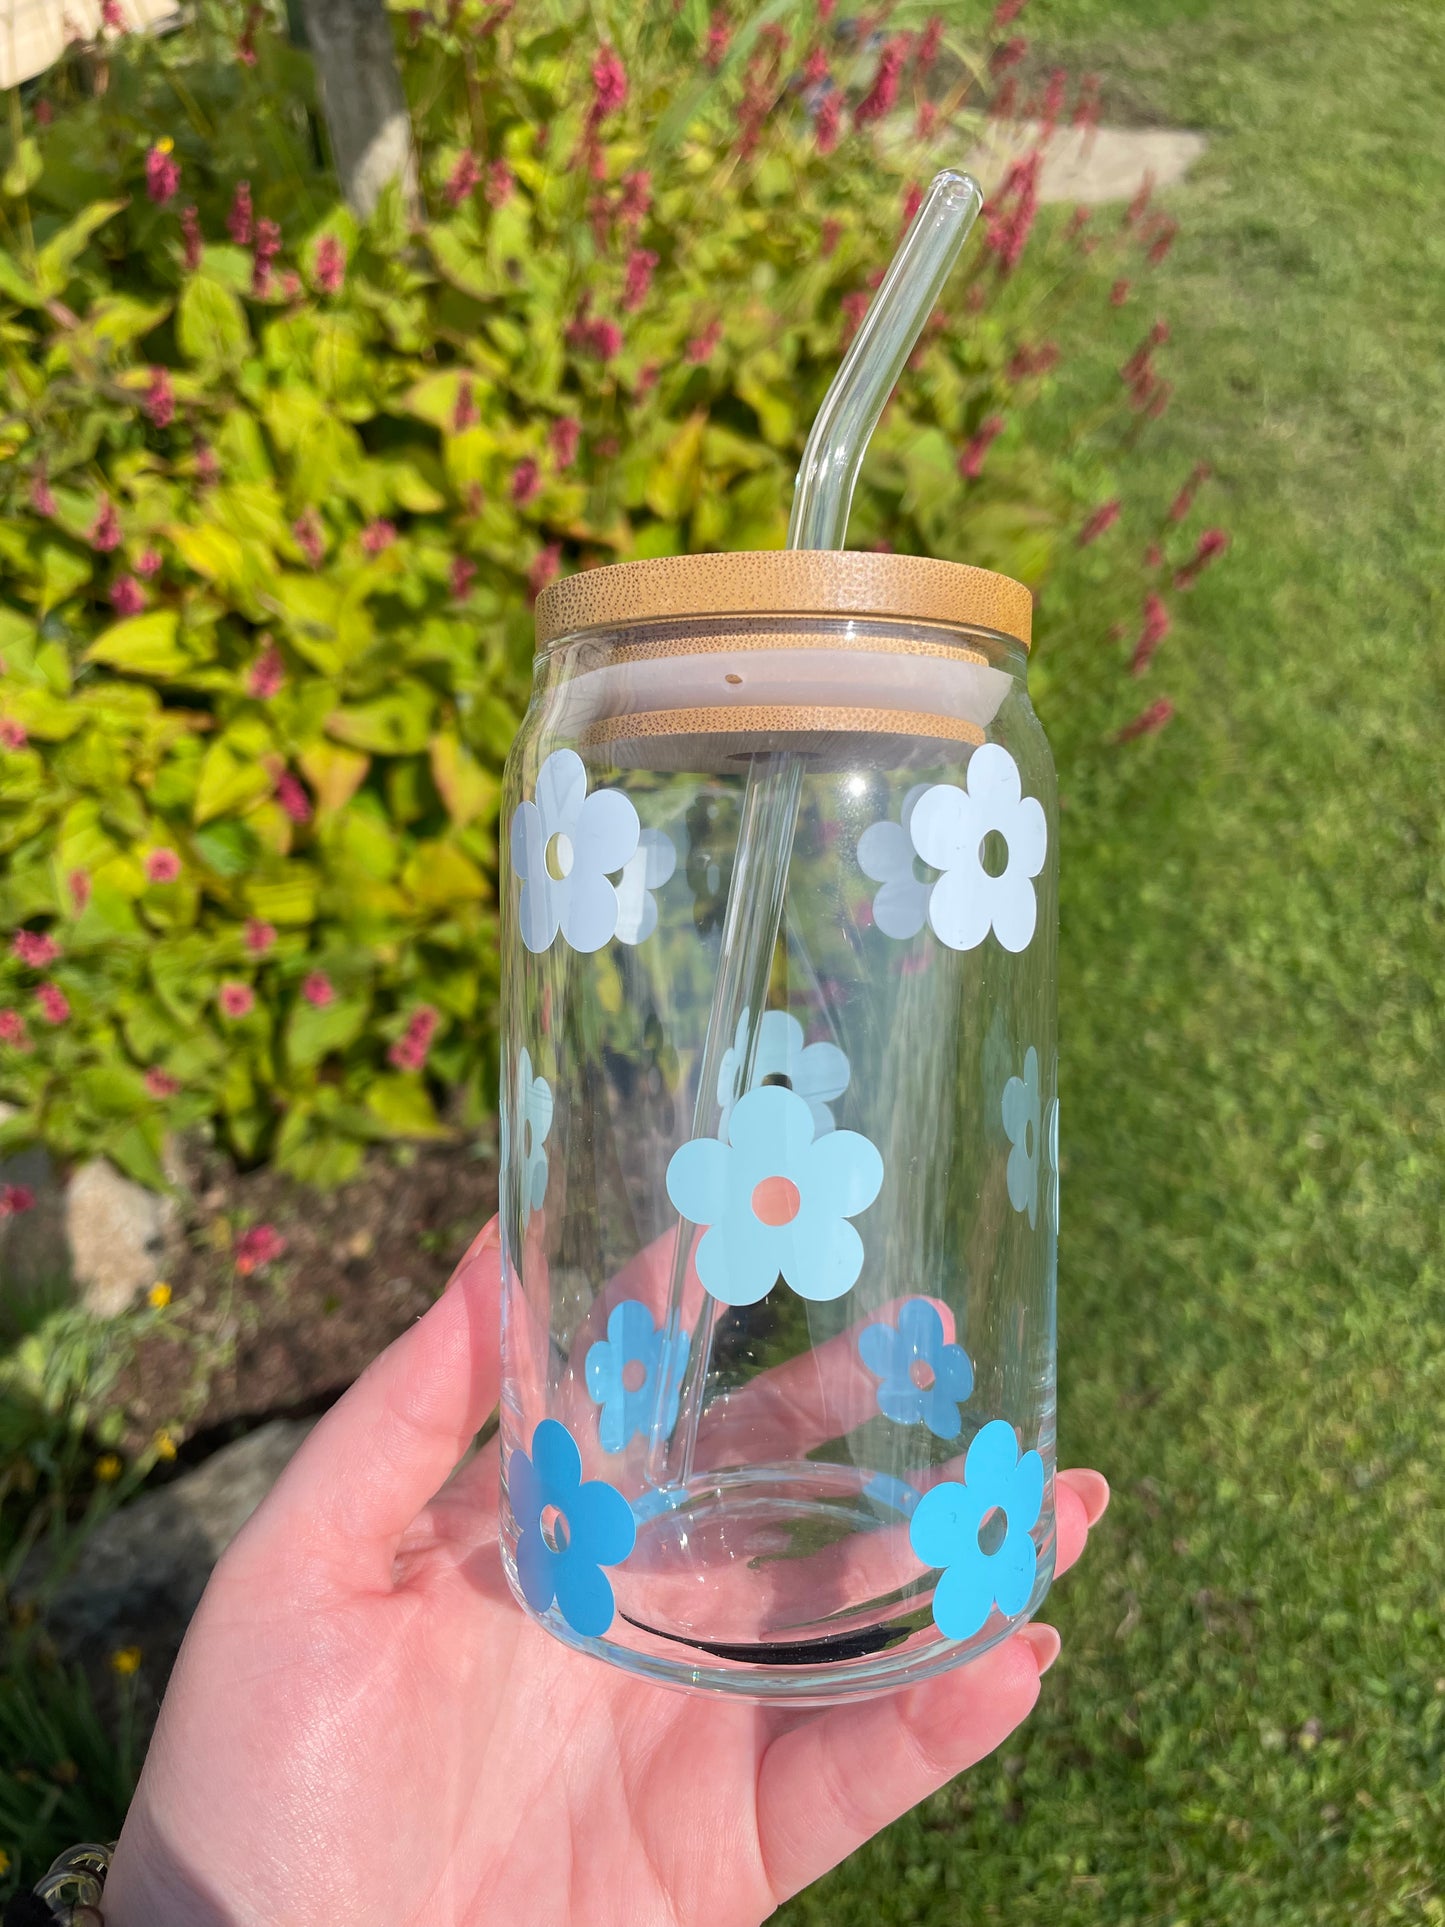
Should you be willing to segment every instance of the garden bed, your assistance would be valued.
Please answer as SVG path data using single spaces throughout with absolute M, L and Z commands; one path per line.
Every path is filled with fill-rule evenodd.
M 198 1171 L 184 1225 L 184 1251 L 167 1275 L 176 1329 L 144 1338 L 118 1389 L 137 1446 L 180 1417 L 177 1464 L 193 1463 L 271 1416 L 312 1414 L 331 1402 L 387 1344 L 434 1301 L 474 1234 L 496 1209 L 496 1162 L 490 1142 L 376 1152 L 356 1180 L 325 1195 L 267 1168 L 241 1174 L 219 1157 L 207 1158 Z M 270 1227 L 285 1246 L 276 1261 L 250 1266 L 247 1255 L 261 1227 Z

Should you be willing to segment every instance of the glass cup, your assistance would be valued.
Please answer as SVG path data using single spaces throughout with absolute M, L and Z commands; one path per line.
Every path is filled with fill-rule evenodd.
M 823 1704 L 910 1684 L 978 1655 L 1035 1613 L 1053 1574 L 1057 1191 L 1055 787 L 1051 755 L 1026 693 L 1030 594 L 1003 576 L 955 564 L 876 553 L 775 552 L 674 558 L 601 568 L 558 582 L 540 598 L 534 697 L 506 769 L 502 879 L 503 1550 L 510 1583 L 524 1607 L 560 1638 L 643 1677 L 782 1704 Z M 801 777 L 778 851 L 777 894 L 746 1008 L 719 995 L 749 902 L 729 904 L 752 784 L 780 758 Z

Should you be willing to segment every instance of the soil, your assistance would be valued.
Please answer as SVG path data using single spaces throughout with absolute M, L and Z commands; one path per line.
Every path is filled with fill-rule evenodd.
M 173 1295 L 166 1330 L 146 1336 L 121 1379 L 118 1395 L 129 1419 L 128 1448 L 138 1449 L 164 1426 L 178 1442 L 177 1468 L 193 1462 L 271 1417 L 311 1415 L 333 1401 L 374 1357 L 434 1301 L 476 1232 L 495 1213 L 497 1192 L 495 1142 L 374 1152 L 359 1177 L 333 1193 L 318 1193 L 267 1168 L 243 1174 L 212 1154 L 196 1161 L 180 1238 L 166 1276 Z M 246 1272 L 242 1237 L 267 1224 L 286 1242 L 276 1261 Z

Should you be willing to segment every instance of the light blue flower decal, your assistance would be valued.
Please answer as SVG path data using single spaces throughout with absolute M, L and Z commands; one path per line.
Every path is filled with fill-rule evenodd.
M 1035 931 L 1037 908 L 1034 880 L 1043 868 L 1047 850 L 1047 822 L 1040 800 L 1022 795 L 1020 774 L 1014 759 L 1001 745 L 987 742 L 973 751 L 966 774 L 966 788 L 946 783 L 933 786 L 916 802 L 908 825 L 913 847 L 925 863 L 942 872 L 927 898 L 927 918 L 936 936 L 948 947 L 962 951 L 978 947 L 992 930 L 1001 947 L 1014 954 L 1026 949 Z M 1005 868 L 995 877 L 984 867 L 984 844 L 991 831 L 999 835 L 1007 850 Z
M 523 944 L 534 953 L 548 950 L 560 929 L 568 944 L 580 952 L 596 952 L 617 933 L 620 909 L 618 891 L 609 876 L 624 871 L 639 848 L 640 826 L 635 805 L 620 791 L 603 789 L 588 794 L 585 765 L 569 748 L 549 755 L 538 772 L 534 800 L 523 800 L 513 814 L 510 831 L 511 863 L 521 884 L 519 926 Z
M 636 1528 L 632 1511 L 622 1494 L 604 1481 L 582 1481 L 580 1452 L 568 1429 L 556 1420 L 546 1418 L 534 1428 L 531 1458 L 518 1446 L 509 1455 L 506 1473 L 507 1496 L 519 1529 L 516 1564 L 523 1597 L 536 1613 L 543 1613 L 555 1602 L 566 1623 L 582 1636 L 597 1637 L 605 1633 L 614 1615 L 614 1595 L 600 1567 L 621 1564 L 633 1550 Z
M 501 1157 L 504 1170 L 509 1168 L 514 1145 L 513 1136 L 514 1118 L 521 1131 L 514 1144 L 521 1161 L 520 1193 L 524 1220 L 543 1205 L 548 1181 L 548 1160 L 544 1146 L 552 1125 L 554 1110 L 553 1091 L 545 1078 L 534 1074 L 529 1051 L 524 1046 L 518 1053 L 513 1094 L 504 1093 L 499 1112 L 501 1131 Z
M 911 832 L 911 821 L 915 807 L 930 786 L 922 784 L 911 787 L 903 799 L 900 823 L 887 819 L 872 824 L 862 833 L 857 846 L 857 859 L 863 874 L 882 886 L 872 900 L 874 925 L 887 936 L 902 940 L 912 938 L 923 928 L 935 879 L 920 877 Z
M 813 1117 L 815 1133 L 820 1136 L 835 1129 L 830 1104 L 846 1091 L 850 1075 L 849 1059 L 837 1045 L 826 1041 L 806 1045 L 801 1023 L 787 1011 L 768 1010 L 763 1013 L 749 1089 L 757 1089 L 770 1080 L 785 1079 L 789 1087 L 807 1102 Z M 737 1098 L 746 1050 L 749 1011 L 745 1008 L 739 1019 L 733 1044 L 726 1050 L 719 1069 L 717 1096 L 722 1111 L 718 1134 L 725 1137 Z
M 817 1137 L 811 1110 L 801 1095 L 778 1086 L 765 1086 L 741 1097 L 731 1115 L 728 1141 L 702 1137 L 685 1142 L 673 1155 L 667 1170 L 668 1197 L 687 1221 L 706 1228 L 695 1253 L 698 1278 L 712 1296 L 729 1305 L 752 1305 L 766 1296 L 781 1275 L 794 1292 L 811 1301 L 833 1300 L 852 1288 L 861 1271 L 864 1253 L 861 1236 L 848 1220 L 874 1202 L 883 1183 L 884 1163 L 875 1145 L 858 1133 L 839 1130 Z
M 881 1381 L 876 1394 L 879 1410 L 900 1425 L 922 1423 L 939 1439 L 954 1439 L 961 1429 L 960 1407 L 972 1395 L 974 1376 L 971 1362 L 961 1345 L 945 1342 L 943 1321 L 936 1307 L 924 1298 L 908 1300 L 899 1310 L 896 1326 L 882 1322 L 865 1327 L 858 1337 L 859 1352 L 866 1369 Z
M 668 882 L 676 870 L 677 856 L 674 844 L 663 829 L 641 829 L 637 850 L 625 866 L 616 887 L 618 901 L 617 938 L 630 946 L 642 943 L 657 927 L 659 913 L 655 892 Z
M 599 1441 L 608 1453 L 621 1452 L 635 1435 L 650 1434 L 661 1403 L 661 1437 L 669 1436 L 677 1420 L 680 1391 L 689 1349 L 688 1333 L 654 1325 L 650 1310 L 641 1301 L 630 1299 L 615 1304 L 608 1318 L 607 1337 L 592 1343 L 584 1365 L 588 1393 L 602 1409 L 599 1425 Z
M 995 1607 L 1008 1618 L 1024 1611 L 1033 1590 L 1038 1552 L 1030 1535 L 1043 1507 L 1044 1471 L 1041 1455 L 1033 1449 L 1020 1456 L 1013 1427 L 1000 1418 L 987 1423 L 974 1438 L 966 1454 L 963 1483 L 948 1481 L 925 1492 L 910 1522 L 910 1544 L 922 1563 L 942 1570 L 934 1592 L 933 1615 L 939 1630 L 950 1640 L 967 1640 L 983 1627 Z
M 1059 1227 L 1060 1179 L 1059 1154 L 1059 1100 L 1056 1096 L 1050 1103 L 1047 1126 L 1049 1181 L 1049 1203 L 1052 1226 L 1056 1235 Z
M 1039 1061 L 1036 1049 L 1031 1045 L 1026 1052 L 1023 1077 L 1013 1076 L 1006 1083 L 1002 1097 L 1002 1123 L 1012 1146 L 1007 1163 L 1006 1178 L 1010 1201 L 1016 1211 L 1027 1211 L 1030 1227 L 1036 1224 L 1038 1203 L 1041 1105 L 1039 1082 Z

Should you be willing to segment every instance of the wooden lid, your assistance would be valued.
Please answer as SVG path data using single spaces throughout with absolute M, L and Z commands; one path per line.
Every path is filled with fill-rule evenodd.
M 583 632 L 649 622 L 735 615 L 804 615 L 890 618 L 984 629 L 1016 639 L 1027 647 L 1031 637 L 1032 595 L 1024 585 L 991 570 L 929 558 L 876 552 L 780 550 L 667 557 L 603 566 L 559 579 L 544 590 L 535 606 L 538 649 Z

